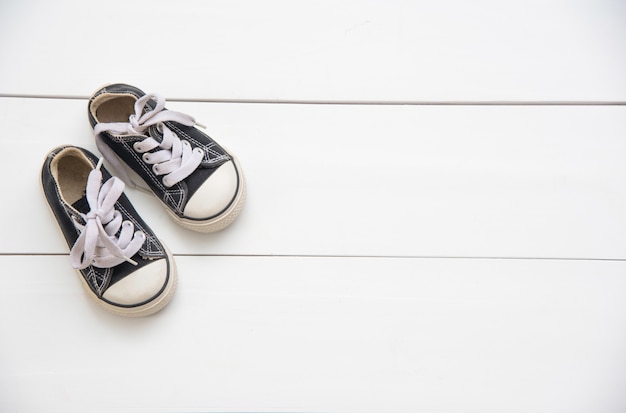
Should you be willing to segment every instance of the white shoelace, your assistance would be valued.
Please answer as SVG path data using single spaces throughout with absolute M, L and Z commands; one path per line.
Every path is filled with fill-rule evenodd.
M 140 231 L 134 232 L 134 226 L 131 221 L 123 221 L 122 214 L 113 207 L 123 192 L 124 182 L 114 176 L 102 184 L 101 159 L 94 170 L 89 173 L 86 189 L 86 198 L 91 210 L 86 214 L 81 214 L 85 222 L 85 226 L 74 220 L 74 224 L 81 233 L 70 251 L 70 257 L 73 267 L 77 269 L 83 269 L 92 264 L 97 267 L 108 268 L 115 266 L 125 261 L 138 265 L 135 261 L 130 258 L 138 252 L 147 237 Z M 119 239 L 115 235 L 120 229 Z
M 100 132 L 108 131 L 115 135 L 132 134 L 138 134 L 143 135 L 150 126 L 156 125 L 159 130 L 164 135 L 161 143 L 149 136 L 141 142 L 137 142 L 132 146 L 137 153 L 144 153 L 142 157 L 145 163 L 152 165 L 153 172 L 157 175 L 165 175 L 162 180 L 163 184 L 167 187 L 171 187 L 184 179 L 197 169 L 204 156 L 203 150 L 199 148 L 192 149 L 188 141 L 182 140 L 163 123 L 167 121 L 173 121 L 188 126 L 200 125 L 190 116 L 185 114 L 168 110 L 163 110 L 165 106 L 165 100 L 161 95 L 147 94 L 136 101 L 134 106 L 135 114 L 131 115 L 128 122 L 102 123 L 96 124 L 94 131 L 97 136 Z M 142 115 L 146 103 L 153 98 L 157 101 L 156 107 Z M 147 153 L 158 147 L 159 151 Z

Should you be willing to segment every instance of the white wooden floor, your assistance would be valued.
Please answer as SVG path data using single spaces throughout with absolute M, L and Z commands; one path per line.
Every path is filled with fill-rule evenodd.
M 3 190 L 0 208 L 0 413 L 157 412 L 474 412 L 624 413 L 626 402 L 626 2 L 617 0 L 445 1 L 141 1 L 4 0 L 0 6 L 0 112 Z M 67 248 L 41 194 L 38 178 L 44 155 L 57 144 L 70 143 L 96 151 L 86 114 L 86 100 L 93 90 L 107 82 L 124 82 L 166 95 L 171 109 L 187 112 L 207 126 L 210 134 L 240 157 L 248 180 L 248 204 L 238 221 L 221 233 L 202 235 L 177 227 L 150 196 L 128 189 L 127 196 L 174 253 L 181 277 L 177 296 L 164 311 L 146 319 L 124 319 L 103 312 L 89 301 L 69 263 Z

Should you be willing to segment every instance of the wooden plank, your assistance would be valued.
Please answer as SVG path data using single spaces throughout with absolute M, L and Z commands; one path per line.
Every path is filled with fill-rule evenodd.
M 177 98 L 336 101 L 546 101 L 626 101 L 626 25 L 622 24 L 626 9 L 624 2 L 605 0 L 506 1 L 484 0 L 469 2 L 463 0 L 429 1 L 398 0 L 381 2 L 345 1 L 340 4 L 328 1 L 291 2 L 287 0 L 210 2 L 182 1 L 174 5 L 164 1 L 143 0 L 139 1 L 111 0 L 105 3 L 62 0 L 53 3 L 16 1 L 4 2 L 0 15 L 0 94 L 87 95 L 104 82 L 124 81 Z
M 622 300 L 626 284 L 625 262 L 508 260 L 230 257 L 176 257 L 180 274 L 178 294 L 165 310 L 147 319 L 123 319 L 104 312 L 89 301 L 64 257 L 28 257 L 2 257 L 0 298 L 0 407 L 2 411 L 55 412 L 113 411 L 118 412 L 300 411 L 497 412 L 510 410 L 548 412 L 624 411 L 626 403 L 623 390 L 626 383 L 626 301 Z
M 617 107 L 475 107 L 212 104 L 174 102 L 170 108 L 190 113 L 209 126 L 209 132 L 238 155 L 246 173 L 249 188 L 248 203 L 241 217 L 228 229 L 216 234 L 197 234 L 175 226 L 152 196 L 128 189 L 127 193 L 144 217 L 175 253 L 194 254 L 437 256 L 626 258 L 626 139 L 626 108 Z M 5 126 L 0 142 L 8 154 L 0 165 L 6 191 L 0 220 L 5 236 L 0 237 L 0 251 L 7 253 L 68 253 L 40 192 L 39 171 L 46 153 L 59 144 L 70 143 L 96 150 L 85 115 L 85 100 L 0 98 L 0 119 Z

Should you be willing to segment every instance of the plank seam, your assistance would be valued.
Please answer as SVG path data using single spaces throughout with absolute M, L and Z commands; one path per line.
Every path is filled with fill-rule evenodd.
M 494 260 L 527 261 L 533 260 L 542 261 L 589 261 L 612 262 L 626 262 L 626 258 L 604 258 L 582 257 L 526 257 L 504 256 L 500 257 L 494 256 L 472 256 L 418 255 L 414 256 L 408 255 L 346 255 L 324 254 L 205 254 L 183 253 L 174 253 L 173 256 L 178 257 L 222 257 L 245 258 L 328 258 L 387 259 L 397 259 L 438 260 L 442 259 L 457 260 Z M 69 253 L 0 253 L 0 257 L 24 257 L 28 256 L 37 257 L 45 257 L 49 256 L 54 257 L 69 256 Z
M 168 98 L 168 101 L 177 102 L 211 103 L 232 104 L 264 104 L 287 105 L 325 105 L 384 106 L 505 106 L 626 106 L 626 101 L 570 101 L 548 100 L 544 101 L 532 100 L 487 100 L 483 101 L 459 100 L 432 101 L 426 100 L 391 100 L 387 101 L 377 100 L 307 100 L 285 99 L 232 99 L 218 98 L 212 99 L 190 98 Z M 74 100 L 88 100 L 90 96 L 66 95 L 9 94 L 0 92 L 0 98 L 41 99 Z

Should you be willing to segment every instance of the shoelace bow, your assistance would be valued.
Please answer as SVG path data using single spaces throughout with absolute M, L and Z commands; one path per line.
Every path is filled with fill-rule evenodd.
M 89 173 L 86 189 L 86 198 L 91 210 L 86 214 L 81 214 L 85 222 L 84 226 L 74 219 L 74 223 L 81 233 L 70 251 L 70 257 L 73 267 L 77 269 L 83 269 L 92 264 L 97 267 L 108 268 L 115 266 L 125 261 L 138 265 L 135 261 L 130 258 L 138 252 L 147 237 L 140 231 L 134 232 L 134 226 L 131 221 L 123 221 L 122 214 L 113 207 L 123 192 L 124 182 L 114 176 L 102 184 L 101 159 L 94 170 Z M 119 231 L 119 237 L 114 236 Z
M 204 156 L 203 150 L 199 148 L 192 149 L 188 141 L 182 140 L 165 125 L 165 121 L 173 121 L 188 126 L 200 125 L 191 116 L 181 113 L 168 110 L 164 110 L 165 106 L 165 100 L 162 96 L 154 94 L 147 94 L 136 101 L 134 106 L 135 114 L 130 115 L 129 122 L 100 123 L 96 124 L 94 131 L 96 135 L 102 132 L 107 131 L 117 135 L 130 134 L 137 134 L 144 135 L 148 128 L 155 125 L 163 135 L 161 143 L 150 136 L 140 142 L 136 142 L 133 146 L 134 150 L 143 154 L 142 159 L 147 163 L 152 165 L 153 172 L 157 175 L 165 175 L 162 180 L 163 184 L 167 187 L 171 187 L 184 179 L 197 169 Z M 146 103 L 153 98 L 156 102 L 156 108 L 143 113 Z M 159 151 L 149 152 L 158 147 Z

